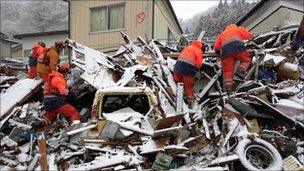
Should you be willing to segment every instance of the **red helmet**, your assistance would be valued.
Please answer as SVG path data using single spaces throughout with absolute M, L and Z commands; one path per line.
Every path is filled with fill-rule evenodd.
M 62 73 L 63 74 L 67 73 L 67 71 L 68 73 L 70 68 L 68 64 L 64 63 L 60 63 L 58 66 L 58 72 Z
M 60 49 L 63 49 L 65 45 L 65 42 L 63 41 L 56 41 L 55 44 L 56 47 Z

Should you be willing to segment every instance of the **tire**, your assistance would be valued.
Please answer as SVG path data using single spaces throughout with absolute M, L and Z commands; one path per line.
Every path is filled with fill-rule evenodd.
M 278 171 L 283 169 L 283 161 L 281 156 L 277 149 L 269 143 L 261 139 L 257 138 L 253 139 L 255 140 L 245 139 L 239 142 L 236 148 L 236 154 L 238 154 L 240 162 L 243 166 L 245 169 L 250 170 L 274 170 Z

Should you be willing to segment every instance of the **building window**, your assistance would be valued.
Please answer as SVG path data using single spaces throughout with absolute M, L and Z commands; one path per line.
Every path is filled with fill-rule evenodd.
M 124 4 L 121 4 L 117 5 L 106 6 L 94 8 L 91 9 L 91 32 L 104 31 L 109 30 L 120 29 L 125 27 L 125 6 Z
M 23 57 L 24 55 L 24 57 L 28 57 L 30 55 L 31 49 L 27 49 L 25 50 L 24 51 Z

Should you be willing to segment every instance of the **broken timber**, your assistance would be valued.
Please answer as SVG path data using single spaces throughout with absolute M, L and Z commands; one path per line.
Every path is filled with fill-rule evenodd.
M 198 96 L 198 100 L 200 101 L 210 89 L 213 85 L 218 79 L 222 73 L 222 72 L 221 68 L 216 74 L 208 83 L 204 89 L 200 92 Z

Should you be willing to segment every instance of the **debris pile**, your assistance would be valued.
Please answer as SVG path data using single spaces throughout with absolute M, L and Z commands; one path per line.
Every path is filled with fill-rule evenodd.
M 25 74 L 22 72 L 18 72 L 21 71 L 26 71 L 26 65 L 21 61 L 9 58 L 0 58 L 0 92 L 3 92 L 9 87 L 13 84 L 18 81 L 19 78 L 24 77 Z
M 71 54 L 70 62 L 75 66 L 69 78 L 70 91 L 74 93 L 69 100 L 80 112 L 82 122 L 80 128 L 67 132 L 68 122 L 64 117 L 58 118 L 56 122 L 49 126 L 34 130 L 29 125 L 42 116 L 45 112 L 38 95 L 41 88 L 41 81 L 25 79 L 20 80 L 1 95 L 1 111 L 0 134 L 1 144 L 0 170 L 7 170 L 13 168 L 19 170 L 32 170 L 36 169 L 51 170 L 98 170 L 145 169 L 164 170 L 169 169 L 192 170 L 255 170 L 259 169 L 272 170 L 280 170 L 303 169 L 304 159 L 304 111 L 303 106 L 304 96 L 303 91 L 304 87 L 303 76 L 299 61 L 303 56 L 288 55 L 288 47 L 282 47 L 283 42 L 275 50 L 255 40 L 248 44 L 253 56 L 251 67 L 246 75 L 236 75 L 234 79 L 237 84 L 236 92 L 231 94 L 222 91 L 221 74 L 221 67 L 216 54 L 210 53 L 204 54 L 204 61 L 201 70 L 197 73 L 195 86 L 196 98 L 193 106 L 188 106 L 185 102 L 183 95 L 183 84 L 174 82 L 172 75 L 173 67 L 176 61 L 177 49 L 167 47 L 154 40 L 145 40 L 139 37 L 133 42 L 126 34 L 121 33 L 125 42 L 117 52 L 111 56 L 82 45 L 67 38 Z M 19 99 L 2 103 L 12 94 Z M 15 87 L 21 87 L 26 84 L 21 92 L 17 92 Z

